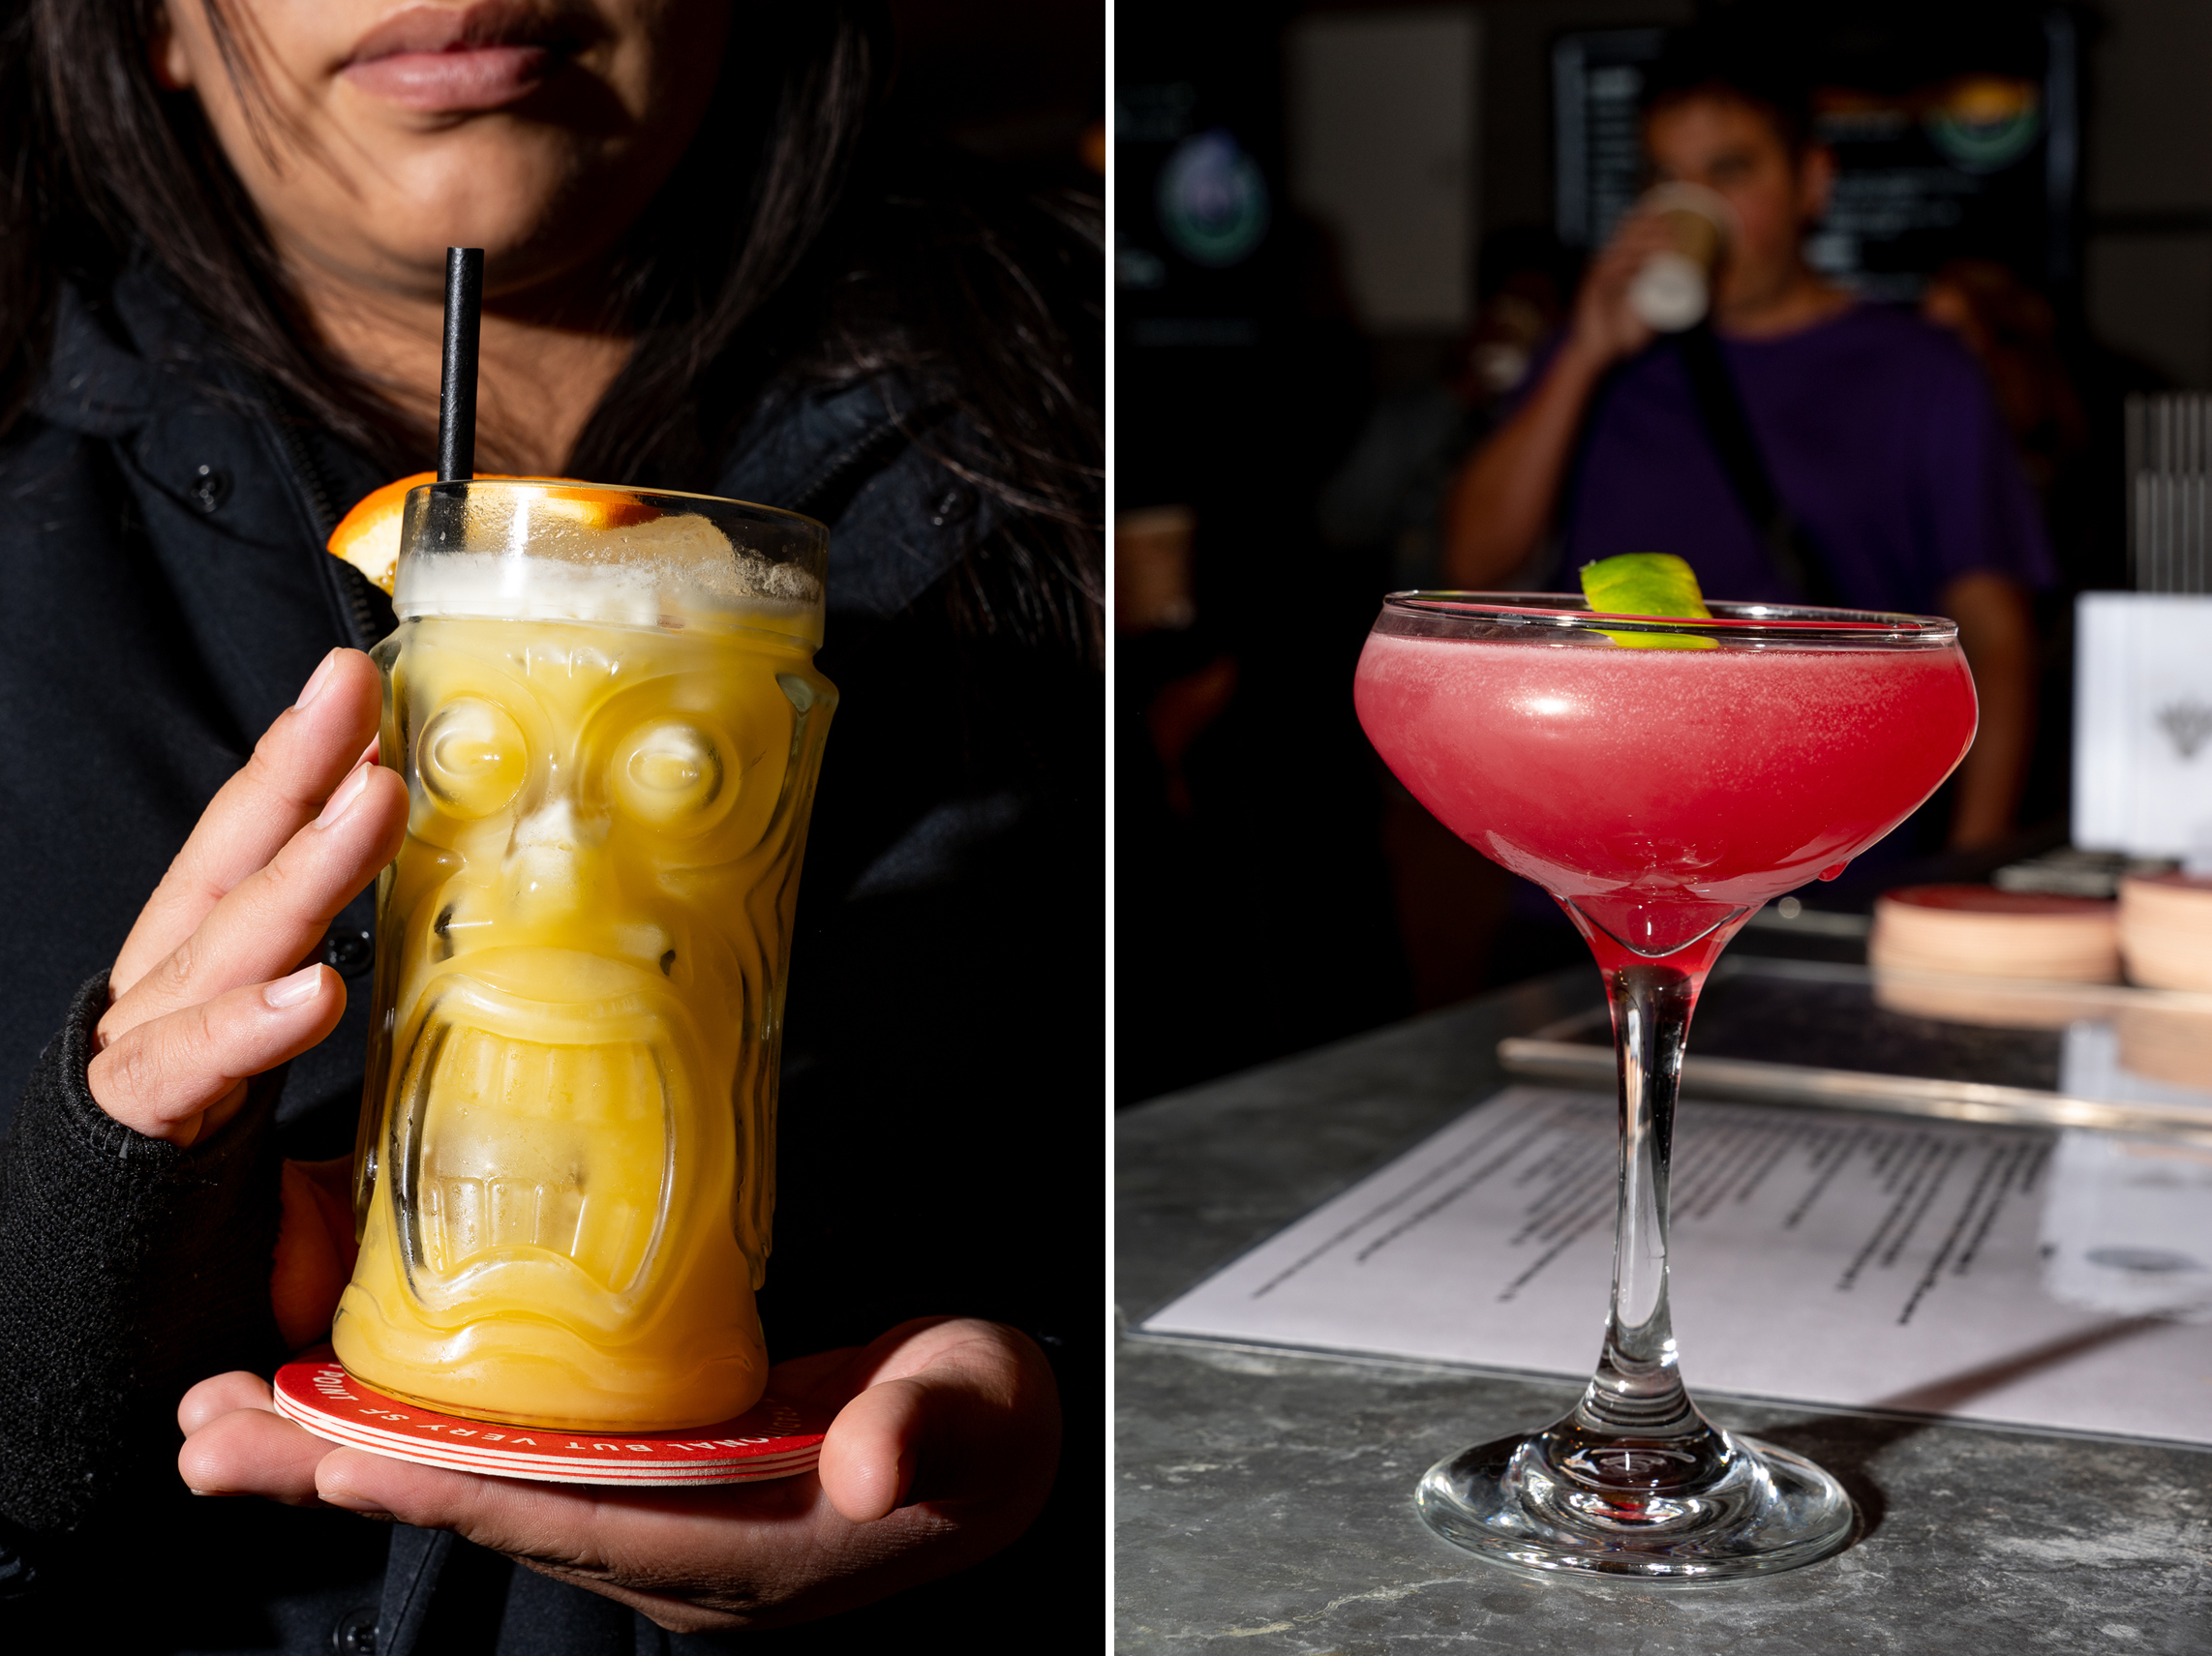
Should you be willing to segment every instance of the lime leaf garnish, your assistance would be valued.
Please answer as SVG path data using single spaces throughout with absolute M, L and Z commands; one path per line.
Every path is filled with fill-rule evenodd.
M 1579 572 L 1582 588 L 1593 611 L 1617 615 L 1703 619 L 1711 619 L 1691 565 L 1676 555 L 1649 553 L 1620 555 L 1585 564 Z

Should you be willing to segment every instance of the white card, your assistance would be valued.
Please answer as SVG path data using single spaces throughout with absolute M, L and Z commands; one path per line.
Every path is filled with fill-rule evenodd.
M 1688 1101 L 1680 1107 L 1673 1183 L 1672 1284 L 1675 1326 L 1691 1390 L 2212 1445 L 2212 1151 L 2111 1135 Z M 1610 1282 L 1617 1132 L 1614 1100 L 1600 1095 L 1514 1086 L 1493 1098 L 1174 1301 L 1142 1324 L 1142 1332 L 1584 1376 L 1599 1354 Z
M 2192 871 L 2212 872 L 2212 595 L 2088 591 L 2077 598 L 2074 788 L 2071 831 L 2075 846 L 2139 857 L 2182 858 Z

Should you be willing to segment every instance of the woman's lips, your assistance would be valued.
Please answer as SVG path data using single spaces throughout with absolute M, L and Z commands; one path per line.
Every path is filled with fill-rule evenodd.
M 561 55 L 543 45 L 489 45 L 430 51 L 403 51 L 348 64 L 342 73 L 357 89 L 405 108 L 423 112 L 453 113 L 493 109 L 517 101 L 535 89 L 558 66 Z

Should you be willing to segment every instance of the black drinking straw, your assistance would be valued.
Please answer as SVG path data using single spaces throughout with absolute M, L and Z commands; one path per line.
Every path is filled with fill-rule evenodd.
M 473 474 L 483 249 L 448 247 L 444 312 L 438 477 L 439 483 L 470 481 Z

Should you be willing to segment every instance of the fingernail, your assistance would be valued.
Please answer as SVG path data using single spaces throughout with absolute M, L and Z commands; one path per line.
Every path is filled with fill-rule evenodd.
M 327 828 L 342 818 L 366 786 L 370 768 L 364 765 L 356 768 L 330 797 L 315 825 L 319 828 Z
M 337 649 L 328 652 L 307 681 L 294 705 L 295 708 L 305 708 L 319 692 L 328 678 L 335 665 Z
M 301 1004 L 312 998 L 319 989 L 321 968 L 318 966 L 312 966 L 265 985 L 263 995 L 268 1007 L 279 1009 L 288 1009 Z
M 386 1509 L 355 1496 L 326 1493 L 319 1496 L 324 1503 L 365 1517 L 388 1519 L 392 1516 Z

